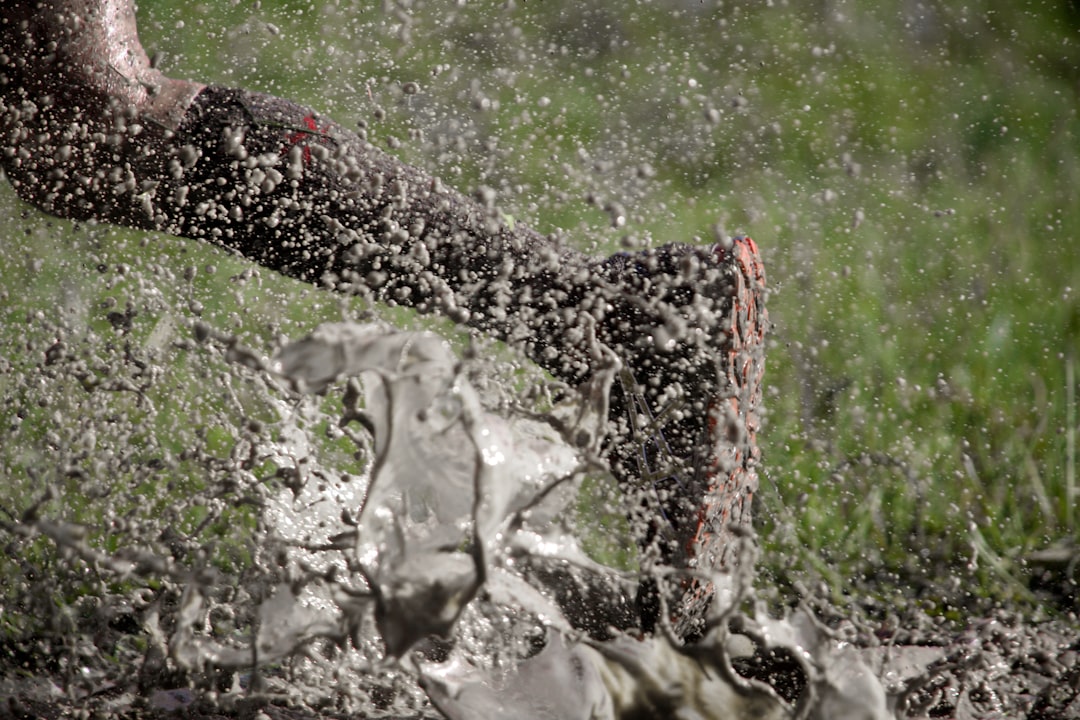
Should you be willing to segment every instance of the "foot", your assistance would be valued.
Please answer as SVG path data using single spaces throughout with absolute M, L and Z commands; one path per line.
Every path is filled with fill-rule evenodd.
M 624 366 L 613 393 L 610 417 L 614 427 L 608 455 L 612 468 L 625 487 L 637 489 L 638 537 L 657 549 L 663 564 L 678 568 L 723 569 L 736 562 L 737 537 L 750 526 L 752 497 L 757 488 L 759 410 L 764 366 L 765 276 L 759 252 L 753 240 L 743 237 L 705 249 L 674 244 L 636 254 L 620 254 L 603 261 L 602 278 L 621 287 L 602 323 L 601 339 L 621 357 Z

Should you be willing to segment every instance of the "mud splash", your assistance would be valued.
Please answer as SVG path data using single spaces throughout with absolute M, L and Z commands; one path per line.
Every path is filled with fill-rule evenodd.
M 48 539 L 59 571 L 52 588 L 72 593 L 72 578 L 92 573 L 103 589 L 70 599 L 71 613 L 111 619 L 82 633 L 82 655 L 68 647 L 60 663 L 72 676 L 63 682 L 44 682 L 41 701 L 62 697 L 117 712 L 135 707 L 227 710 L 269 704 L 387 717 L 501 718 L 756 717 L 884 718 L 892 716 L 883 686 L 852 649 L 838 643 L 804 610 L 784 619 L 770 618 L 755 599 L 751 540 L 740 573 L 705 577 L 718 588 L 707 635 L 699 642 L 683 645 L 668 627 L 650 638 L 613 631 L 590 636 L 556 584 L 575 583 L 601 593 L 631 597 L 642 575 L 600 565 L 583 550 L 572 510 L 583 478 L 597 472 L 595 447 L 575 445 L 574 439 L 603 437 L 595 408 L 614 375 L 593 379 L 596 391 L 580 402 L 537 413 L 502 407 L 494 413 L 474 382 L 484 380 L 483 361 L 459 358 L 437 335 L 396 331 L 378 324 L 331 323 L 269 355 L 244 346 L 236 339 L 196 322 L 194 343 L 179 341 L 185 351 L 226 359 L 230 392 L 251 394 L 243 402 L 263 417 L 235 435 L 229 462 L 210 456 L 205 445 L 183 456 L 202 464 L 208 479 L 193 508 L 254 506 L 259 509 L 247 539 L 250 556 L 230 566 L 200 534 L 207 522 L 185 533 L 166 522 L 104 536 L 55 501 L 63 483 L 55 482 L 3 529 L 24 545 Z M 776 687 L 735 669 L 756 653 L 783 652 L 797 667 L 795 687 Z M 343 472 L 326 448 L 327 435 L 353 447 L 362 472 Z M 561 568 L 558 574 L 535 573 L 536 566 Z
M 888 718 L 883 687 L 851 650 L 834 643 L 806 611 L 782 620 L 768 618 L 760 608 L 750 619 L 739 608 L 753 607 L 752 574 L 711 576 L 718 590 L 710 634 L 700 642 L 683 646 L 670 632 L 651 639 L 621 635 L 602 642 L 581 634 L 545 589 L 517 569 L 534 553 L 579 569 L 582 578 L 602 575 L 613 585 L 638 581 L 587 559 L 570 527 L 560 522 L 588 465 L 566 441 L 582 430 L 553 415 L 551 425 L 498 416 L 485 411 L 463 365 L 436 335 L 396 332 L 370 325 L 337 324 L 324 326 L 278 353 L 272 368 L 302 392 L 325 392 L 334 382 L 358 376 L 363 380 L 365 408 L 347 408 L 343 421 L 356 420 L 373 432 L 371 473 L 356 518 L 343 512 L 340 527 L 319 546 L 304 540 L 304 553 L 337 552 L 336 566 L 352 574 L 338 577 L 328 608 L 341 628 L 360 625 L 369 607 L 387 658 L 403 658 L 399 666 L 423 688 L 434 705 L 449 718 L 547 717 L 615 718 L 662 714 L 672 717 L 755 717 Z M 738 614 L 741 628 L 767 650 L 783 649 L 797 659 L 807 683 L 794 705 L 786 701 L 769 685 L 740 676 L 732 665 L 733 640 L 727 627 Z M 514 632 L 480 652 L 454 639 L 475 632 L 475 626 L 505 624 L 532 626 L 532 647 L 513 646 Z M 425 660 L 425 652 L 403 657 L 434 634 L 452 648 L 440 661 Z M 296 604 L 287 604 L 263 623 L 296 628 Z M 288 638 L 272 654 L 284 654 L 295 640 Z M 291 524 L 280 514 L 275 522 L 281 531 Z M 589 417 L 575 409 L 573 417 Z

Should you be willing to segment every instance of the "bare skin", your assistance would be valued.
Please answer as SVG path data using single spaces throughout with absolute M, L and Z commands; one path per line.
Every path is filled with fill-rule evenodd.
M 4 70 L 9 84 L 21 86 L 27 99 L 54 97 L 58 106 L 72 111 L 80 107 L 83 117 L 103 117 L 111 107 L 130 108 L 135 114 L 152 120 L 162 127 L 175 130 L 191 101 L 205 85 L 201 83 L 169 78 L 152 66 L 138 38 L 134 8 L 128 0 L 46 0 L 42 2 L 17 0 L 5 10 L 0 30 L 4 51 L 12 61 Z M 55 66 L 63 72 L 38 72 L 39 64 Z M 6 118 L 6 129 L 11 130 L 11 118 Z
M 204 88 L 205 84 L 169 78 L 152 66 L 138 38 L 134 8 L 129 0 L 17 0 L 4 9 L 0 30 L 0 45 L 6 58 L 3 69 L 5 103 L 18 107 L 24 101 L 52 108 L 62 118 L 99 130 L 107 130 L 106 119 L 116 113 L 143 119 L 150 134 L 176 129 L 194 97 Z M 7 112 L 0 116 L 0 128 L 8 138 L 22 129 L 21 115 Z M 4 169 L 13 180 L 19 177 L 19 164 L 7 162 Z

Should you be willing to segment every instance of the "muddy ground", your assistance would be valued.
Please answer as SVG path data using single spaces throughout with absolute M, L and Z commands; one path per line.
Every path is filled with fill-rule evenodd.
M 818 608 L 818 614 L 835 632 L 839 642 L 851 642 L 887 688 L 900 717 L 921 718 L 1063 720 L 1080 718 L 1080 627 L 1074 615 L 1035 624 L 1005 610 L 989 612 L 961 626 L 916 610 L 884 620 L 851 620 L 851 613 Z M 160 688 L 136 689 L 137 667 L 125 678 L 114 678 L 89 695 L 80 690 L 75 698 L 64 696 L 65 678 L 51 668 L 55 659 L 35 654 L 32 642 L 10 644 L 0 650 L 0 717 L 21 720 L 32 718 L 239 718 L 265 720 L 326 720 L 353 717 L 440 717 L 434 710 L 418 710 L 412 714 L 392 714 L 350 715 L 282 705 L 269 699 L 252 697 L 227 707 L 215 703 L 214 698 L 183 687 L 162 675 Z M 770 683 L 783 695 L 797 694 L 801 679 L 793 664 L 778 656 L 759 656 L 736 662 L 738 672 Z

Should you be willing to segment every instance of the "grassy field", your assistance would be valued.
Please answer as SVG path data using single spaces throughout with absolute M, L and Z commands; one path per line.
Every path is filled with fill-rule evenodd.
M 597 253 L 674 241 L 709 241 L 719 234 L 749 234 L 762 246 L 772 289 L 763 483 L 757 515 L 768 577 L 790 598 L 823 580 L 836 597 L 867 592 L 893 603 L 904 597 L 944 611 L 979 600 L 1037 606 L 1069 601 L 1072 586 L 1056 578 L 1050 594 L 1031 553 L 1057 546 L 1074 553 L 1080 530 L 1076 468 L 1080 327 L 1080 13 L 1070 2 L 678 2 L 610 4 L 596 0 L 517 2 L 291 2 L 186 3 L 157 1 L 138 7 L 142 40 L 169 74 L 270 92 L 306 102 L 466 192 L 483 185 L 495 189 L 505 214 Z M 26 215 L 3 229 L 1 354 L 17 370 L 20 352 L 45 325 L 27 319 L 74 315 L 104 344 L 113 336 L 109 315 L 132 300 L 137 310 L 130 340 L 145 347 L 197 315 L 254 339 L 296 334 L 340 312 L 337 300 L 265 272 L 244 278 L 245 263 L 187 241 L 94 228 L 77 231 L 20 206 L 6 186 L 0 204 L 8 216 Z M 18 483 L 41 450 L 8 447 L 0 452 L 3 472 Z M 165 352 L 171 388 L 198 386 L 200 379 L 178 352 Z M 5 413 L 15 413 L 22 391 L 7 380 Z M 158 432 L 183 437 L 196 431 L 177 419 Z M 69 418 L 57 432 L 77 438 L 79 425 Z M 35 407 L 40 423 L 54 411 Z M 180 282 L 185 267 L 201 269 Z

